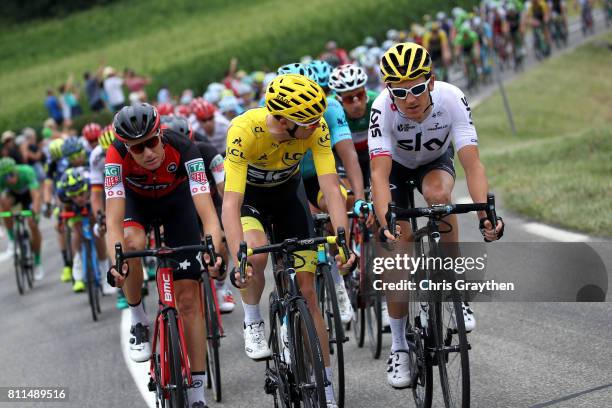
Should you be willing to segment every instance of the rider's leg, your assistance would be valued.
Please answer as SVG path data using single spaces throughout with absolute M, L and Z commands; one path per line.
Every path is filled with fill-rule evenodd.
M 143 276 L 142 263 L 140 258 L 133 258 L 128 260 L 129 266 L 129 273 L 126 279 L 123 287 L 123 291 L 128 302 L 128 304 L 136 306 L 140 304 L 141 300 L 141 290 L 143 282 Z M 144 228 L 138 225 L 129 226 L 124 229 L 125 249 L 127 251 L 137 251 L 145 249 L 145 235 Z

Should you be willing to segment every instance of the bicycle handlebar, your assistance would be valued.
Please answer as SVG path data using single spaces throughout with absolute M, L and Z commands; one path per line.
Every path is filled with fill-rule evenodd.
M 23 210 L 14 212 L 8 211 L 0 212 L 0 218 L 10 218 L 20 216 L 25 217 L 29 217 L 33 216 L 33 212 L 30 210 Z
M 494 228 L 497 224 L 497 217 L 495 207 L 495 198 L 494 193 L 489 192 L 487 195 L 487 203 L 459 204 L 437 204 L 429 207 L 413 208 L 409 208 L 405 209 L 397 207 L 394 202 L 389 202 L 388 211 L 386 215 L 387 224 L 390 232 L 395 234 L 397 220 L 405 220 L 418 217 L 439 218 L 453 214 L 461 214 L 476 211 L 485 211 L 487 215 L 487 219 L 491 222 Z
M 311 238 L 298 240 L 297 238 L 292 238 L 286 239 L 281 243 L 262 246 L 254 248 L 248 248 L 246 242 L 242 240 L 237 256 L 240 263 L 239 269 L 241 284 L 245 284 L 245 280 L 247 261 L 248 257 L 256 254 L 286 252 L 294 252 L 303 249 L 307 249 L 313 245 L 326 244 L 337 244 L 342 250 L 340 255 L 345 263 L 350 255 L 346 241 L 346 234 L 343 227 L 339 227 L 336 236 L 328 236 Z

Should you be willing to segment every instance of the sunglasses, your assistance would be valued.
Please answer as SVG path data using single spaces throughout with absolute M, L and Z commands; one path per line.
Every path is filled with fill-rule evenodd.
M 140 143 L 132 145 L 131 146 L 126 144 L 125 145 L 131 153 L 136 154 L 142 154 L 146 148 L 152 149 L 156 147 L 160 143 L 161 139 L 160 137 L 160 133 L 158 132 L 155 137 L 152 138 Z
M 304 124 L 305 123 L 299 123 L 288 119 L 288 120 L 296 125 L 296 126 L 311 130 L 314 129 L 318 128 L 320 125 L 321 119 L 319 119 L 313 122 Z
M 356 98 L 360 101 L 364 100 L 366 96 L 366 90 L 362 90 L 357 93 L 352 95 L 343 95 L 339 97 L 340 100 L 342 104 L 350 104 L 354 103 L 355 98 Z
M 400 99 L 406 99 L 409 93 L 416 97 L 417 97 L 424 93 L 427 89 L 430 79 L 427 79 L 426 81 L 420 84 L 414 86 L 408 89 L 404 88 L 394 88 L 388 87 L 389 91 L 393 97 Z

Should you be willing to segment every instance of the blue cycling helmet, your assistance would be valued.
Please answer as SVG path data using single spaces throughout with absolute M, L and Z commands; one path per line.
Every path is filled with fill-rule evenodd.
M 72 155 L 80 153 L 84 151 L 84 147 L 83 145 L 76 136 L 73 136 L 66 138 L 62 146 L 62 153 L 64 157 L 68 157 Z
M 313 71 L 314 75 L 314 80 L 322 87 L 328 86 L 329 81 L 329 77 L 332 71 L 332 66 L 328 62 L 320 60 L 314 60 L 309 64 L 309 68 Z
M 300 63 L 293 63 L 291 64 L 287 64 L 279 67 L 277 71 L 277 75 L 290 74 L 297 74 L 305 76 L 310 79 L 315 80 L 316 75 L 310 66 Z

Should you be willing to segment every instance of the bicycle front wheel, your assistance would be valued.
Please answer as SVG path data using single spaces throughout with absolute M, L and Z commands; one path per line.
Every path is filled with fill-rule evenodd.
M 98 321 L 98 309 L 96 306 L 96 300 L 97 292 L 95 282 L 95 274 L 94 267 L 92 261 L 92 255 L 91 250 L 88 246 L 88 244 L 85 244 L 84 249 L 85 249 L 82 253 L 83 265 L 84 269 L 84 275 L 86 279 L 87 286 L 88 298 L 92 314 L 93 321 Z
M 377 291 L 371 295 L 371 299 L 369 300 L 365 309 L 364 308 L 366 330 L 368 334 L 369 346 L 371 352 L 374 359 L 378 359 L 381 356 L 383 327 L 382 322 L 382 296 Z
M 222 397 L 221 378 L 220 361 L 219 357 L 220 337 L 220 326 L 217 311 L 215 297 L 212 290 L 211 281 L 208 277 L 203 280 L 205 300 L 205 318 L 207 334 L 207 364 L 208 370 L 209 388 L 212 388 L 215 401 L 220 402 Z
M 170 408 L 188 408 L 187 391 L 183 374 L 182 359 L 183 351 L 181 345 L 176 314 L 176 310 L 168 310 L 167 315 L 168 338 L 166 351 L 170 353 L 168 359 L 169 363 L 170 377 L 169 391 L 170 399 Z M 186 358 L 186 350 L 185 355 Z
M 23 263 L 21 257 L 22 257 L 21 250 L 21 243 L 15 239 L 14 245 L 15 245 L 14 249 L 14 253 L 13 255 L 15 272 L 18 291 L 19 294 L 22 295 L 24 294 L 24 288 L 25 282 L 24 280 L 25 272 L 23 269 Z
M 331 273 L 329 265 L 325 264 L 320 266 L 320 272 L 318 276 L 317 286 L 320 309 L 328 332 L 330 356 L 330 365 L 333 371 L 332 383 L 337 405 L 340 408 L 344 408 L 345 381 L 344 364 L 344 354 L 343 350 L 344 334 L 343 325 L 341 320 L 334 282 Z
M 296 377 L 297 387 L 302 403 L 305 408 L 326 408 L 325 385 L 325 375 L 322 352 L 312 317 L 306 305 L 304 299 L 299 298 L 294 301 L 292 314 L 290 318 L 290 326 L 293 336 L 293 347 L 294 373 Z

